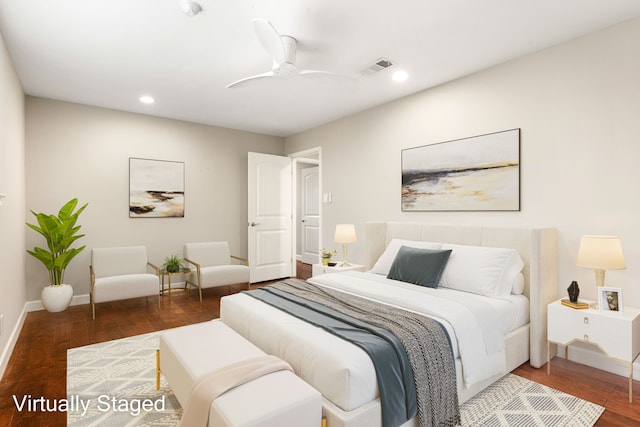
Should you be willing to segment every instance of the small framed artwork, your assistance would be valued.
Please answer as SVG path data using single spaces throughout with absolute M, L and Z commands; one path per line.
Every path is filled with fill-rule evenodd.
M 598 290 L 598 302 L 600 311 L 623 314 L 623 307 L 622 290 L 621 288 L 607 287 L 599 287 Z
M 184 162 L 135 158 L 130 158 L 129 181 L 129 218 L 151 218 L 184 217 Z

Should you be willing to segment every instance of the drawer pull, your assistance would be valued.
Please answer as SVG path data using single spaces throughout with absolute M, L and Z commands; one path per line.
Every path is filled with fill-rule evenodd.
M 589 324 L 589 319 L 586 315 L 583 320 L 583 321 L 585 324 Z
M 589 338 L 588 334 L 585 334 L 584 336 L 584 340 L 585 342 L 589 342 Z

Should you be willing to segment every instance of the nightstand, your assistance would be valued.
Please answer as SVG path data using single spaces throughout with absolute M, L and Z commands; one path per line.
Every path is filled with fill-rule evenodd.
M 363 265 L 353 264 L 343 267 L 341 262 L 338 262 L 337 265 L 332 267 L 321 264 L 312 264 L 312 277 L 317 275 L 326 274 L 337 273 L 352 270 L 359 271 L 363 271 L 364 267 Z
M 548 323 L 547 328 L 548 354 L 547 373 L 550 374 L 550 348 L 552 343 L 566 346 L 566 356 L 568 359 L 568 347 L 571 343 L 579 341 L 595 345 L 605 352 L 608 357 L 629 363 L 629 402 L 632 403 L 633 369 L 633 363 L 640 353 L 640 309 L 627 306 L 624 307 L 623 314 L 602 312 L 592 308 L 584 309 L 575 309 L 562 305 L 558 300 L 548 305 Z

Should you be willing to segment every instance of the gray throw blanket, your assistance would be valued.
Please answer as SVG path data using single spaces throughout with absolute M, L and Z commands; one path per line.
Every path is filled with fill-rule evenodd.
M 442 326 L 434 319 L 369 300 L 311 284 L 297 279 L 290 279 L 271 285 L 275 288 L 324 305 L 342 313 L 390 331 L 402 342 L 410 362 L 414 377 L 417 398 L 419 426 L 423 427 L 440 426 L 446 427 L 459 425 L 460 417 L 457 390 L 455 365 L 448 335 Z

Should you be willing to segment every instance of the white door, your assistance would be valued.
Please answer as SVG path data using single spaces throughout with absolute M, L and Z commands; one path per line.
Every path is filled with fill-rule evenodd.
M 292 191 L 291 158 L 258 153 L 248 153 L 248 252 L 250 271 L 250 282 L 254 283 L 291 276 L 292 268 L 292 208 L 291 195 Z
M 301 234 L 300 238 L 301 250 L 301 262 L 309 264 L 314 264 L 319 262 L 319 228 L 320 210 L 319 187 L 319 167 L 304 168 L 301 172 Z

